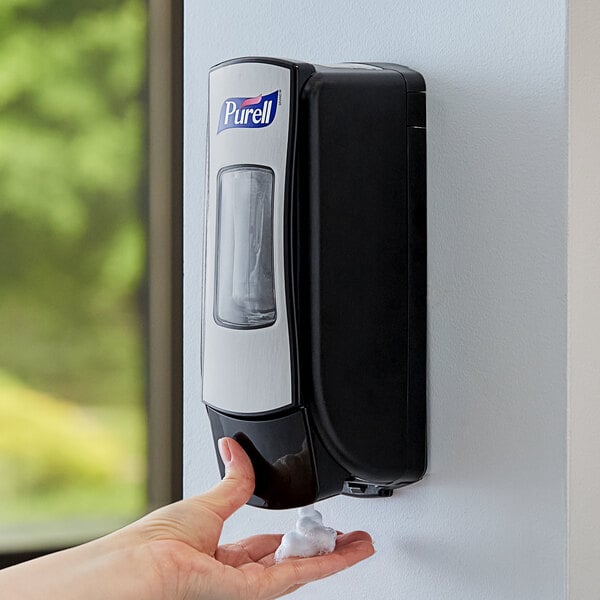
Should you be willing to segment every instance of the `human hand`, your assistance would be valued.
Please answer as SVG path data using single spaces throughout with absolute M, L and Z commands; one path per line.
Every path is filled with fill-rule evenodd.
M 186 598 L 220 600 L 277 598 L 296 589 L 306 583 L 335 573 L 371 555 L 374 551 L 370 536 L 364 532 L 352 532 L 338 537 L 335 552 L 329 555 L 305 559 L 291 559 L 277 565 L 272 557 L 281 540 L 282 535 L 257 535 L 233 544 L 218 546 L 223 522 L 247 501 L 254 491 L 254 473 L 249 459 L 237 442 L 229 438 L 223 438 L 219 443 L 219 449 L 227 471 L 224 480 L 209 492 L 169 506 L 152 513 L 133 526 L 150 543 L 161 558 L 156 561 L 163 587 L 167 588 L 171 594 L 158 598 Z
M 233 544 L 218 545 L 224 521 L 248 500 L 254 489 L 254 473 L 249 459 L 238 443 L 228 437 L 219 441 L 220 452 L 226 468 L 225 478 L 209 492 L 161 508 L 123 529 L 93 542 L 0 572 L 0 588 L 13 593 L 12 599 L 43 600 L 194 600 L 263 600 L 281 597 L 312 581 L 334 574 L 372 555 L 374 551 L 371 539 L 367 533 L 358 531 L 338 535 L 335 551 L 331 554 L 309 558 L 289 559 L 279 564 L 274 563 L 274 553 L 280 542 L 282 535 L 257 535 Z

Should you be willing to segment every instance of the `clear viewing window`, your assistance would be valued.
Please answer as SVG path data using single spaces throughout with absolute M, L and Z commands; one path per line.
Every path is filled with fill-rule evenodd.
M 273 196 L 274 174 L 270 168 L 254 166 L 238 166 L 222 170 L 218 176 L 216 270 L 215 319 L 221 326 L 243 329 L 265 327 L 275 322 L 276 314 L 273 265 Z

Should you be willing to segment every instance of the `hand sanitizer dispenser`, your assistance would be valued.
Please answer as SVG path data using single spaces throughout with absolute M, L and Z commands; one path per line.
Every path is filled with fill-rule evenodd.
M 256 474 L 256 490 L 249 504 L 269 508 L 293 508 L 341 493 L 358 496 L 389 496 L 394 489 L 421 479 L 426 467 L 426 222 L 425 85 L 421 74 L 401 65 L 380 63 L 322 66 L 269 58 L 241 58 L 217 65 L 210 71 L 202 355 L 203 400 L 206 404 L 215 442 L 222 436 L 233 436 L 250 455 Z

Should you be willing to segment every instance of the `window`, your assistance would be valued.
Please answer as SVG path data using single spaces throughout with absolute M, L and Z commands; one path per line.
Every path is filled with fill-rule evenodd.
M 75 3 L 65 0 L 5 0 L 0 11 L 0 136 L 0 233 L 4 257 L 0 264 L 0 543 L 0 566 L 92 538 L 131 520 L 150 508 L 181 496 L 181 6 L 176 1 L 108 0 Z
M 217 219 L 217 256 L 215 307 L 215 320 L 222 326 L 240 329 L 248 329 L 268 326 L 274 323 L 276 318 L 275 293 L 273 270 L 273 171 L 267 167 L 249 166 L 238 166 L 222 169 L 218 176 Z

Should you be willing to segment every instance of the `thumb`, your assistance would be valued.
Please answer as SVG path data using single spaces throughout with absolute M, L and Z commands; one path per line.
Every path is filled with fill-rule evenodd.
M 219 452 L 225 466 L 225 475 L 222 481 L 210 490 L 198 497 L 199 502 L 216 514 L 224 521 L 249 500 L 255 489 L 255 477 L 251 461 L 240 445 L 233 438 L 221 438 L 218 442 Z
M 254 490 L 254 475 L 251 461 L 238 443 L 229 438 L 221 438 L 219 442 L 219 450 L 225 466 L 226 473 L 224 479 L 208 492 L 188 498 L 156 510 L 129 527 L 141 529 L 145 538 L 152 540 L 177 539 L 186 542 L 201 552 L 214 553 L 222 530 L 223 522 L 249 499 Z

